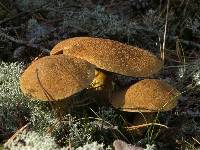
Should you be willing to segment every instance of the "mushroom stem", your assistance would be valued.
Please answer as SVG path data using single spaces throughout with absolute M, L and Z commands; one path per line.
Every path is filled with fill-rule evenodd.
M 91 85 L 92 88 L 95 88 L 95 90 L 99 91 L 103 90 L 106 86 L 107 87 L 109 82 L 107 81 L 110 81 L 110 77 L 106 75 L 107 74 L 103 71 L 99 69 L 95 69 L 95 77 L 90 85 Z
M 95 77 L 90 85 L 92 90 L 96 93 L 97 97 L 96 97 L 97 99 L 101 98 L 100 102 L 101 100 L 102 102 L 102 99 L 107 101 L 111 96 L 111 94 L 113 91 L 113 84 L 112 77 L 106 72 L 102 70 L 98 69 L 96 69 L 95 72 Z

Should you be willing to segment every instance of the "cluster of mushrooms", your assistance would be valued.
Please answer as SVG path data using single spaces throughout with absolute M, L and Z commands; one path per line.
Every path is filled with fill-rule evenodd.
M 28 96 L 45 101 L 56 101 L 56 102 L 65 100 L 84 89 L 86 89 L 98 82 L 102 85 L 109 84 L 105 82 L 107 77 L 106 72 L 110 72 L 133 77 L 152 77 L 152 75 L 159 72 L 163 65 L 163 61 L 148 51 L 143 49 L 108 39 L 88 37 L 76 37 L 74 38 L 70 38 L 60 42 L 50 51 L 50 56 L 46 56 L 32 62 L 20 77 L 20 86 L 23 93 Z M 149 112 L 168 111 L 176 106 L 178 97 L 180 96 L 180 92 L 168 84 L 161 80 L 155 79 L 144 79 L 120 91 L 113 91 L 108 99 L 112 106 L 123 111 L 132 112 Z

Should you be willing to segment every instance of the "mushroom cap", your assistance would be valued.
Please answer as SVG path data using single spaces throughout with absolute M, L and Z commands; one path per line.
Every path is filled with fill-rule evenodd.
M 36 99 L 40 99 L 45 101 L 50 100 L 61 100 L 66 98 L 88 87 L 89 85 L 92 81 L 94 77 L 95 72 L 95 68 L 94 65 L 89 64 L 88 62 L 77 58 L 73 58 L 69 56 L 63 55 L 57 55 L 53 56 L 47 56 L 39 59 L 33 62 L 32 63 L 24 72 L 21 76 L 20 79 L 20 87 L 23 93 L 26 95 Z
M 155 79 L 145 79 L 143 80 L 138 82 L 127 89 L 122 91 L 115 94 L 111 97 L 111 102 L 114 107 L 122 109 L 123 111 L 132 112 L 151 112 L 164 111 L 168 111 L 172 109 L 176 106 L 177 102 L 177 100 L 181 94 L 178 90 L 169 85 L 163 81 Z
M 96 65 L 99 68 L 112 72 L 125 75 L 127 76 L 140 77 L 146 77 L 156 73 L 160 70 L 163 65 L 163 62 L 154 55 L 146 50 L 136 47 L 108 39 L 97 38 L 87 37 L 74 37 L 76 38 L 71 38 L 63 41 L 59 43 L 52 49 L 51 54 L 52 55 L 58 54 L 63 52 L 63 54 L 68 55 L 86 60 L 92 64 Z

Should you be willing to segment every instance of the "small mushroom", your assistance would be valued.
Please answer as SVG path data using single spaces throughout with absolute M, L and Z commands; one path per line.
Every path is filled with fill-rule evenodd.
M 172 109 L 176 106 L 177 102 L 177 101 L 180 96 L 181 95 L 179 91 L 168 84 L 161 80 L 155 79 L 145 79 L 141 81 L 140 81 L 126 89 L 116 93 L 110 98 L 111 102 L 112 105 L 116 108 L 126 112 L 137 112 L 133 115 L 134 119 L 130 121 L 133 126 L 127 128 L 130 130 L 134 129 L 136 134 L 143 134 L 144 130 L 143 129 L 148 126 L 151 125 L 161 125 L 156 123 L 157 119 L 156 118 L 156 112 L 164 111 L 168 111 Z
M 22 91 L 25 95 L 31 96 L 33 98 L 42 100 L 47 101 L 49 100 L 56 101 L 62 100 L 84 89 L 85 88 L 89 87 L 89 85 L 92 81 L 94 77 L 95 70 L 93 65 L 92 65 L 86 61 L 68 56 L 64 55 L 56 55 L 54 56 L 47 56 L 39 59 L 33 62 L 24 72 L 21 76 L 20 79 L 20 87 Z
M 164 111 L 168 111 L 172 109 L 176 106 L 177 102 L 177 100 L 181 94 L 180 93 L 179 91 L 163 81 L 155 79 L 145 79 L 143 80 L 138 82 L 127 89 L 122 91 L 115 94 L 111 97 L 111 104 L 116 108 L 129 112 L 153 112 Z
M 71 38 L 63 41 L 59 43 L 52 49 L 51 54 L 52 55 L 62 54 L 68 55 L 85 60 L 95 65 L 99 68 L 108 71 L 128 76 L 139 77 L 146 77 L 156 73 L 160 70 L 163 64 L 163 62 L 154 55 L 146 50 L 136 47 L 108 39 L 97 38 L 87 37 L 74 37 L 76 38 Z

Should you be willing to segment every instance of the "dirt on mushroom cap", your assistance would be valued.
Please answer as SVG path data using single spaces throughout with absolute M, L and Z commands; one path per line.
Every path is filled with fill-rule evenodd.
M 108 39 L 97 38 L 87 37 L 74 37 L 76 38 L 71 38 L 63 41 L 59 43 L 52 49 L 51 54 L 56 54 L 61 51 L 63 50 L 63 54 L 68 55 L 86 60 L 91 63 L 97 66 L 97 67 L 108 71 L 117 73 L 129 76 L 140 77 L 146 77 L 156 73 L 160 70 L 163 64 L 163 62 L 154 55 L 146 50 L 136 47 Z
M 87 88 L 92 81 L 93 80 L 95 71 L 94 66 L 83 60 L 64 55 L 56 55 L 54 56 L 47 56 L 39 59 L 35 61 L 25 70 L 20 79 L 20 87 L 23 93 L 36 99 L 47 100 L 61 100 L 74 94 L 84 89 L 85 88 Z M 49 99 L 48 95 L 50 95 Z
M 117 93 L 113 95 L 112 99 L 111 97 L 111 102 L 114 107 L 122 109 L 123 111 L 134 112 L 149 112 L 166 111 L 170 110 L 175 107 L 177 103 L 177 99 L 179 98 L 180 94 L 180 92 L 176 89 L 169 85 L 163 81 L 155 79 L 146 79 L 141 81 L 140 81 L 135 84 L 131 86 L 127 89 Z

